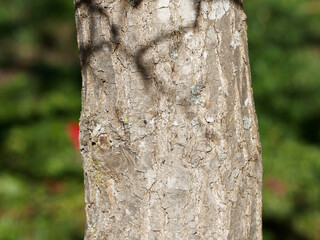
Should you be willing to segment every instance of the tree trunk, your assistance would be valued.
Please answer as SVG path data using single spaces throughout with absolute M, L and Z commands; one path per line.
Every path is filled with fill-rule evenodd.
M 87 223 L 85 239 L 178 239 L 182 240 L 193 239 L 262 239 L 261 229 L 262 225 L 261 216 L 262 161 L 257 122 L 253 100 L 248 56 L 245 14 L 241 3 L 233 0 L 75 0 L 76 19 L 83 80 L 82 95 L 82 112 L 80 122 L 80 145 L 84 168 Z

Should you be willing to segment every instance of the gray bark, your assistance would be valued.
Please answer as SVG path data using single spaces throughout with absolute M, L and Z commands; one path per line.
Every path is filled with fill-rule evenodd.
M 246 17 L 240 2 L 228 0 L 75 0 L 76 19 L 83 80 L 82 95 L 82 110 L 80 122 L 80 146 L 83 159 L 87 224 L 85 239 L 222 239 L 262 239 L 261 229 L 262 225 L 261 216 L 262 161 L 257 122 L 252 94 L 250 71 L 248 56 Z

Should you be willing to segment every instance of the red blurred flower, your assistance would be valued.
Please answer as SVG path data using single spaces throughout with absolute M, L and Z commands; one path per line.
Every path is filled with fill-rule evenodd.
M 79 150 L 79 126 L 78 122 L 69 122 L 66 126 L 66 130 L 70 140 L 72 144 L 76 150 Z
M 56 179 L 50 179 L 46 181 L 47 187 L 50 192 L 54 194 L 64 193 L 63 192 L 65 191 L 66 187 L 64 183 L 63 182 Z
M 276 179 L 272 177 L 267 177 L 266 181 L 265 182 L 265 187 L 275 194 L 275 195 L 280 196 L 285 196 L 287 192 L 288 188 L 287 190 L 286 184 L 282 181 L 278 179 Z

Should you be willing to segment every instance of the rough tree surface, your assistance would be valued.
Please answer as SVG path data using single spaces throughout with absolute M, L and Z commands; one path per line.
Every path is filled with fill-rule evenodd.
M 262 225 L 261 214 L 262 162 L 256 115 L 253 102 L 247 44 L 246 19 L 241 2 L 228 0 L 75 0 L 76 19 L 83 80 L 82 102 L 83 106 L 80 122 L 80 145 L 84 168 L 87 222 L 86 239 L 158 239 L 200 240 L 218 239 L 262 239 L 261 229 Z

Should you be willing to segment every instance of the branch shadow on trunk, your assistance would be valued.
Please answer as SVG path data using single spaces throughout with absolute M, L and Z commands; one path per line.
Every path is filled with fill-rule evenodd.
M 128 59 L 131 59 L 138 70 L 144 82 L 144 84 L 147 91 L 152 83 L 156 84 L 160 93 L 170 92 L 170 90 L 164 88 L 156 77 L 153 71 L 153 67 L 149 64 L 146 64 L 143 59 L 147 51 L 156 45 L 164 41 L 171 39 L 178 34 L 183 35 L 192 30 L 194 31 L 198 29 L 198 22 L 201 11 L 201 3 L 206 1 L 210 2 L 215 0 L 191 0 L 193 3 L 193 7 L 196 14 L 195 21 L 187 26 L 182 26 L 179 32 L 169 32 L 160 35 L 151 40 L 145 45 L 139 48 L 133 53 L 126 48 L 120 37 L 120 30 L 121 26 L 117 26 L 111 23 L 106 10 L 93 0 L 79 0 L 75 2 L 75 10 L 81 7 L 86 7 L 90 18 L 89 28 L 90 26 L 90 37 L 91 43 L 85 44 L 79 41 L 79 49 L 81 65 L 84 72 L 89 62 L 90 56 L 96 52 L 100 51 L 105 46 L 111 49 L 113 47 L 122 51 Z M 104 41 L 94 42 L 98 34 L 95 30 L 95 23 L 94 18 L 91 17 L 93 13 L 97 13 L 99 17 L 105 17 L 110 26 L 111 41 Z M 132 10 L 137 9 L 144 0 L 122 0 L 127 2 L 132 6 Z M 229 0 L 242 8 L 242 0 Z M 85 90 L 86 88 L 86 82 L 85 84 Z

